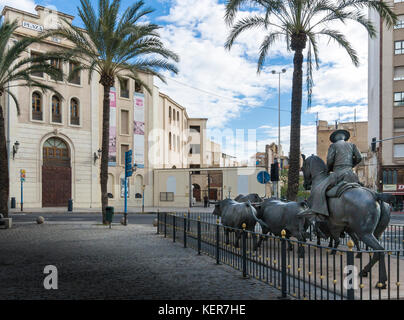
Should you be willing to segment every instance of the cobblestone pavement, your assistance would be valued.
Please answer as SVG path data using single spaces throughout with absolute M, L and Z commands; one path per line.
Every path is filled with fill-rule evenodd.
M 184 249 L 181 244 L 175 243 L 156 234 L 156 229 L 151 226 L 141 225 L 115 226 L 111 229 L 101 225 L 82 223 L 47 223 L 40 225 L 32 223 L 14 224 L 12 229 L 0 230 L 0 299 L 188 299 L 204 299 L 249 300 L 276 299 L 280 292 L 255 279 L 242 279 L 241 273 L 226 265 L 215 265 L 215 260 L 203 255 L 199 256 L 190 248 Z M 46 276 L 43 272 L 45 265 L 55 265 L 58 269 L 58 290 L 44 290 L 43 281 Z

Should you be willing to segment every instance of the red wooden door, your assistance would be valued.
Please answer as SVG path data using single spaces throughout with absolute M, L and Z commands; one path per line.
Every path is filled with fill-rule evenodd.
M 71 199 L 71 167 L 54 167 L 42 166 L 42 203 L 43 207 L 59 207 L 68 205 L 68 200 Z

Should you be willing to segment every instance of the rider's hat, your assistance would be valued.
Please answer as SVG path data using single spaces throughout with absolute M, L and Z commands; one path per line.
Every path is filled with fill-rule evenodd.
M 330 135 L 330 139 L 332 143 L 336 142 L 335 137 L 338 134 L 344 134 L 345 138 L 344 139 L 346 142 L 350 137 L 350 133 L 346 130 L 340 129 L 335 131 Z

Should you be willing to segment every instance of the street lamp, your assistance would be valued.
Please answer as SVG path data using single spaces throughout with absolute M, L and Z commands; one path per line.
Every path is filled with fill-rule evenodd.
M 281 71 L 271 70 L 272 74 L 278 74 L 278 146 L 277 151 L 278 163 L 282 162 L 281 161 L 280 156 L 280 146 L 281 148 L 280 141 L 280 76 L 281 74 L 286 72 L 286 70 L 284 67 Z M 280 198 L 279 191 L 280 191 L 279 188 L 280 185 L 278 181 L 276 183 L 277 186 L 276 187 L 277 197 Z

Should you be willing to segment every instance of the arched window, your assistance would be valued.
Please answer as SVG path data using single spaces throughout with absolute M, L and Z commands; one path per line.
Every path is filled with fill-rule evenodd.
M 179 125 L 179 111 L 177 111 L 177 119 Z
M 63 122 L 62 121 L 61 112 L 61 102 L 59 97 L 55 95 L 53 96 L 52 97 L 52 122 L 59 123 Z
M 171 123 L 171 107 L 169 107 L 169 123 Z
M 35 120 L 43 120 L 42 107 L 42 96 L 38 92 L 34 92 L 32 95 L 32 119 Z
M 175 123 L 176 119 L 176 112 L 173 108 L 173 120 Z
M 70 167 L 70 159 L 69 150 L 67 144 L 62 140 L 55 137 L 47 139 L 43 146 L 43 162 L 45 166 L 53 166 L 51 167 L 57 166 Z
M 80 115 L 79 102 L 76 98 L 72 98 L 70 102 L 70 123 L 74 125 L 80 125 Z
M 177 148 L 180 153 L 180 138 L 181 137 L 177 136 Z
M 171 145 L 172 147 L 172 142 L 171 131 L 169 134 L 169 150 L 173 149 L 172 148 Z

